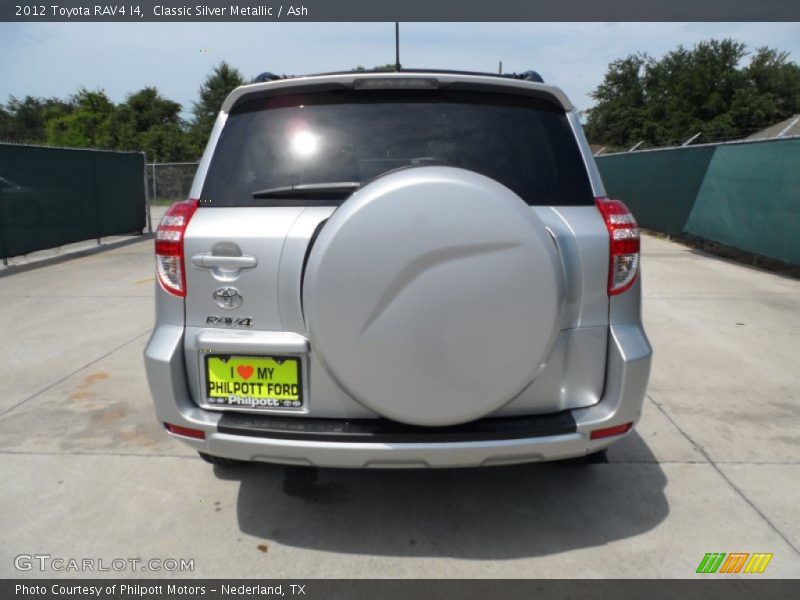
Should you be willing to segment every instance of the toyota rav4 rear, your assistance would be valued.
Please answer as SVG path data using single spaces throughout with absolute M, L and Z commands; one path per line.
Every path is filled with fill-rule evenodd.
M 640 319 L 639 230 L 623 203 L 607 198 L 575 111 L 561 90 L 541 83 L 479 74 L 404 71 L 395 73 L 348 73 L 285 79 L 239 87 L 225 101 L 193 183 L 190 199 L 170 207 L 156 232 L 156 326 L 144 354 L 157 416 L 170 434 L 194 447 L 210 462 L 256 461 L 334 467 L 450 467 L 495 465 L 576 457 L 597 453 L 629 432 L 640 416 L 652 355 Z

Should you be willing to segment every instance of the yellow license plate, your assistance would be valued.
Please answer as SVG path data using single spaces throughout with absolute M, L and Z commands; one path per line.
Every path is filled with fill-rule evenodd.
M 295 357 L 233 356 L 225 355 L 208 355 L 206 359 L 206 392 L 208 403 L 213 406 L 246 409 L 301 408 L 303 403 L 300 369 L 300 359 Z

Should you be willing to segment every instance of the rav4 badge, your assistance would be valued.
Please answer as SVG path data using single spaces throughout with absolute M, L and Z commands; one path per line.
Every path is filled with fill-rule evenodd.
M 222 326 L 237 327 L 253 327 L 253 317 L 239 317 L 217 316 L 208 316 L 206 320 L 206 324 Z

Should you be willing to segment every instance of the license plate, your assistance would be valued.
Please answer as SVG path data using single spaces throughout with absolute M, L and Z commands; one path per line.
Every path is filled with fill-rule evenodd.
M 300 370 L 300 359 L 295 357 L 235 356 L 228 355 L 210 355 L 205 357 L 207 402 L 210 406 L 246 409 L 302 408 L 303 404 Z

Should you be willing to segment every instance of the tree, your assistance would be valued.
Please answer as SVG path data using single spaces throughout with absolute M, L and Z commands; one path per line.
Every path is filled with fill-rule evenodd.
M 590 141 L 616 147 L 625 147 L 642 140 L 651 145 L 666 145 L 678 143 L 701 131 L 705 140 L 714 140 L 741 137 L 786 118 L 800 111 L 800 66 L 788 61 L 788 54 L 767 48 L 757 49 L 749 64 L 743 68 L 739 65 L 748 53 L 745 45 L 727 39 L 702 42 L 690 50 L 681 46 L 658 61 L 644 54 L 637 54 L 611 63 L 603 81 L 591 94 L 598 104 L 588 111 L 586 130 Z
M 150 128 L 139 136 L 137 149 L 145 152 L 149 162 L 170 162 L 193 161 L 198 159 L 199 154 L 193 144 L 187 131 L 175 124 L 171 123 Z
M 216 118 L 225 99 L 232 90 L 246 82 L 239 70 L 232 67 L 223 61 L 208 76 L 199 91 L 199 100 L 193 104 L 193 113 L 194 117 L 191 127 L 192 140 L 199 152 L 205 146 Z
M 601 139 L 605 145 L 622 145 L 632 138 L 638 138 L 643 136 L 645 104 L 644 83 L 642 73 L 645 67 L 652 59 L 645 54 L 636 54 L 614 62 L 610 66 L 603 83 L 591 95 L 597 102 L 597 106 L 588 110 L 587 135 L 592 139 Z
M 111 120 L 115 110 L 114 105 L 102 90 L 92 91 L 81 88 L 71 99 L 72 110 L 66 114 L 47 119 L 46 125 L 46 140 L 47 144 L 83 148 L 113 148 L 113 142 L 111 130 Z
M 198 102 L 194 103 L 192 122 L 187 124 L 181 117 L 181 105 L 161 95 L 155 87 L 147 87 L 128 95 L 125 101 L 116 106 L 101 89 L 92 91 L 82 88 L 66 101 L 55 98 L 37 98 L 27 95 L 23 101 L 11 96 L 5 106 L 0 104 L 0 140 L 40 143 L 72 147 L 144 151 L 150 160 L 157 160 L 161 162 L 195 160 L 200 156 L 224 100 L 233 89 L 245 83 L 241 72 L 222 61 L 209 75 L 200 89 Z
M 14 122 L 13 115 L 8 112 L 4 106 L 0 103 L 0 141 L 14 141 L 10 134 L 13 129 Z
M 47 144 L 84 148 L 144 151 L 150 160 L 169 161 L 193 160 L 198 156 L 190 141 L 186 124 L 180 117 L 181 105 L 164 97 L 153 87 L 148 87 L 128 95 L 124 103 L 117 105 L 110 101 L 102 90 L 92 91 L 81 89 L 70 100 L 68 112 L 48 118 L 45 125 L 45 140 Z
M 116 149 L 144 151 L 149 160 L 157 160 L 162 162 L 188 160 L 194 158 L 186 130 L 186 125 L 180 117 L 181 105 L 163 97 L 155 87 L 148 87 L 128 95 L 125 102 L 118 105 L 111 119 L 108 145 Z
M 800 66 L 789 61 L 789 54 L 765 47 L 759 47 L 756 51 L 750 63 L 744 71 L 746 82 L 746 89 L 755 93 L 757 97 L 754 102 L 762 105 L 767 102 L 771 102 L 774 106 L 774 112 L 768 118 L 779 120 L 800 112 Z
M 27 143 L 44 142 L 46 135 L 45 127 L 47 120 L 66 114 L 73 109 L 69 103 L 56 98 L 39 98 L 27 95 L 22 101 L 11 95 L 5 107 L 0 106 L 0 139 L 10 142 L 23 142 Z
M 396 65 L 392 63 L 386 63 L 388 64 L 378 65 L 371 68 L 370 71 L 383 71 L 387 72 L 396 70 Z M 364 66 L 359 64 L 351 71 L 356 71 L 360 72 L 367 71 L 367 70 Z

